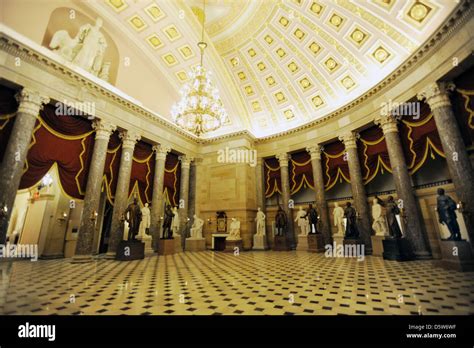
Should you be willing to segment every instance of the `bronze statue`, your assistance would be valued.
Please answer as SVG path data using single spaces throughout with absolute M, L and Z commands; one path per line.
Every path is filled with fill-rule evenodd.
M 386 217 L 390 236 L 395 239 L 402 238 L 402 233 L 400 227 L 395 216 L 400 214 L 400 210 L 397 204 L 394 200 L 393 196 L 389 195 L 385 204 L 380 198 L 379 200 L 380 204 L 386 208 Z
M 352 238 L 356 239 L 359 238 L 359 232 L 357 226 L 357 216 L 356 211 L 352 206 L 350 202 L 346 202 L 346 207 L 344 210 L 344 217 L 345 215 L 347 221 L 346 223 L 346 227 L 345 238 Z
M 462 240 L 460 232 L 460 228 L 457 219 L 456 212 L 457 206 L 454 200 L 449 196 L 445 195 L 445 191 L 442 187 L 437 190 L 438 195 L 437 200 L 437 211 L 440 223 L 446 225 L 451 235 L 446 240 L 451 240 L 458 241 Z
M 141 220 L 141 210 L 137 200 L 137 198 L 134 198 L 133 202 L 128 206 L 124 213 L 127 223 L 128 221 L 129 227 L 128 240 L 136 240 L 135 237 L 138 233 Z
M 276 236 L 280 236 L 284 235 L 284 232 L 286 228 L 287 224 L 287 217 L 285 213 L 279 205 L 279 207 L 277 213 L 275 217 Z
M 309 207 L 307 213 L 304 217 L 304 218 L 308 217 L 310 228 L 310 234 L 317 234 L 318 232 L 317 228 L 318 218 L 318 214 L 316 209 L 314 208 L 313 208 L 312 204 L 309 204 Z
M 174 214 L 172 210 L 170 205 L 168 204 L 166 207 L 164 214 L 163 229 L 163 239 L 173 239 L 172 235 L 172 231 L 171 227 Z

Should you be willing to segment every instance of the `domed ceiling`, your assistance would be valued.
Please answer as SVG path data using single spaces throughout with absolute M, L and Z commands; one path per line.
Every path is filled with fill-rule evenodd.
M 220 0 L 206 0 L 206 40 L 209 44 L 203 64 L 214 73 L 214 78 L 229 116 L 223 128 L 206 136 L 214 136 L 245 129 L 258 137 L 279 133 L 327 115 L 360 96 L 385 78 L 399 66 L 435 31 L 458 4 L 452 0 Z M 150 1 L 115 0 L 88 3 L 101 16 L 121 27 L 124 33 L 135 42 L 171 81 L 177 92 L 187 78 L 187 71 L 199 63 L 199 51 L 196 45 L 200 38 L 200 21 L 197 17 L 202 16 L 202 0 Z

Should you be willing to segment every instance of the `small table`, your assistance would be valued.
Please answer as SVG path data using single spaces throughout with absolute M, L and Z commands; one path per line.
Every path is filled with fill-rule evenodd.
M 213 233 L 212 236 L 212 240 L 211 249 L 214 250 L 223 250 L 225 249 L 225 238 L 229 237 L 228 236 L 228 234 L 220 233 Z M 224 247 L 221 249 L 217 249 L 215 248 L 216 244 L 216 238 L 223 238 L 223 245 Z

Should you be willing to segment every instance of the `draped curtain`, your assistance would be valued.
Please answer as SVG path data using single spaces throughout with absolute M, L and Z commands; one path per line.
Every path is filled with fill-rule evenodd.
M 311 161 L 311 157 L 309 153 L 305 150 L 299 152 L 291 154 L 291 159 L 289 162 L 290 184 L 290 193 L 293 194 L 299 192 L 303 188 L 310 188 L 314 190 L 314 185 L 312 169 Z
M 170 204 L 173 206 L 178 206 L 179 202 L 180 179 L 181 175 L 181 168 L 179 159 L 177 154 L 169 153 L 167 156 L 165 164 L 164 182 L 164 186 L 163 191 L 166 203 Z
M 155 161 L 154 152 L 153 154 L 152 146 L 140 140 L 135 146 L 133 157 L 129 189 L 129 196 L 136 195 L 142 204 L 151 203 L 152 197 L 153 184 Z
M 104 186 L 107 196 L 109 203 L 113 205 L 117 184 L 119 170 L 120 168 L 120 162 L 122 150 L 122 146 L 121 141 L 119 137 L 118 132 L 114 132 L 111 136 L 109 140 L 104 169 L 103 180 Z
M 381 128 L 375 125 L 360 132 L 360 142 L 358 148 L 359 161 L 360 161 L 364 183 L 366 184 L 373 180 L 379 173 L 383 174 L 385 170 L 391 173 L 391 169 L 389 157 L 384 134 Z
M 3 158 L 13 126 L 17 108 L 18 108 L 18 104 L 15 99 L 15 95 L 16 91 L 6 87 L 0 86 L 0 164 Z
M 323 165 L 324 175 L 325 190 L 330 190 L 337 182 L 342 183 L 343 181 L 350 182 L 350 178 L 348 165 L 346 156 L 345 155 L 345 149 L 344 145 L 341 141 L 337 141 L 330 144 L 324 146 L 324 149 L 322 153 L 322 161 Z
M 265 197 L 268 198 L 272 197 L 276 193 L 282 193 L 281 184 L 281 175 L 279 161 L 275 158 L 268 158 L 270 159 L 265 159 L 264 164 L 265 191 Z

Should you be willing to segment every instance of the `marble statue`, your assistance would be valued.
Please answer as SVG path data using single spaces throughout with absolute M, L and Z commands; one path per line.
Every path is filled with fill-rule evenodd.
M 138 233 L 141 220 L 141 210 L 136 197 L 135 196 L 132 203 L 130 203 L 124 213 L 125 219 L 125 221 L 127 221 L 129 228 L 128 236 L 128 240 L 135 240 L 135 238 Z
M 145 203 L 144 207 L 141 210 L 141 217 L 142 217 L 139 229 L 139 235 L 140 235 L 142 239 L 148 238 L 150 237 L 148 234 L 150 226 L 150 211 L 148 203 Z
M 377 236 L 383 236 L 387 235 L 387 227 L 385 218 L 382 205 L 379 202 L 379 200 L 376 196 L 373 201 L 372 210 L 372 215 L 373 221 L 372 228 Z
M 457 206 L 454 200 L 449 196 L 445 195 L 445 191 L 442 187 L 437 190 L 437 210 L 439 221 L 439 223 L 446 225 L 450 233 L 450 237 L 447 238 L 447 240 L 451 240 L 458 241 L 462 240 L 460 231 L 460 227 L 457 221 L 456 210 Z
M 255 220 L 256 222 L 256 235 L 259 236 L 265 236 L 265 221 L 266 217 L 264 213 L 262 212 L 260 207 L 258 207 L 258 209 Z
M 285 230 L 287 225 L 287 217 L 285 213 L 280 206 L 279 206 L 275 219 L 276 236 L 281 236 L 285 234 Z
M 187 239 L 203 239 L 202 233 L 202 229 L 204 224 L 204 220 L 199 218 L 197 215 L 195 215 L 193 216 L 194 220 L 193 223 L 190 229 L 190 231 L 191 237 Z
M 230 229 L 228 237 L 227 236 L 226 240 L 239 240 L 241 239 L 240 234 L 240 221 L 237 219 L 232 217 L 230 225 Z
M 388 229 L 389 233 L 392 238 L 400 238 L 402 237 L 402 233 L 396 217 L 396 215 L 400 214 L 400 211 L 397 204 L 394 200 L 393 196 L 388 196 L 387 202 L 385 203 L 384 203 L 386 210 L 386 217 L 388 225 Z
M 66 30 L 58 30 L 53 36 L 49 46 L 62 57 L 94 75 L 107 80 L 109 74 L 110 62 L 103 62 L 104 57 L 107 46 L 107 42 L 104 36 L 101 32 L 103 22 L 101 18 L 97 18 L 94 26 L 88 23 L 81 26 L 76 36 L 72 39 Z
M 179 236 L 180 220 L 178 209 L 177 207 L 173 207 L 172 210 L 172 211 L 174 215 L 172 219 L 171 225 L 172 233 L 173 231 L 173 236 L 175 237 Z
M 317 225 L 319 217 L 317 211 L 312 205 L 313 204 L 309 204 L 309 207 L 307 213 L 305 217 L 307 217 L 309 221 L 310 227 L 310 231 L 309 233 L 313 234 L 317 234 L 318 232 Z
M 163 226 L 163 239 L 172 239 L 172 232 L 171 228 L 172 222 L 174 215 L 171 209 L 171 206 L 168 204 L 165 209 L 164 215 Z
M 350 202 L 346 202 L 346 207 L 344 210 L 344 214 L 347 220 L 345 238 L 353 238 L 357 239 L 359 236 L 359 232 L 357 226 L 357 215 L 356 211 L 352 206 Z
M 309 228 L 309 220 L 308 220 L 306 211 L 300 206 L 295 218 L 294 222 L 296 222 L 301 231 L 300 236 L 305 236 L 308 234 Z
M 335 235 L 340 235 L 341 237 L 344 233 L 344 224 L 343 220 L 345 215 L 344 213 L 344 209 L 343 208 L 339 206 L 338 202 L 335 202 L 334 205 L 335 207 L 333 212 L 334 224 L 337 228 L 337 234 Z

